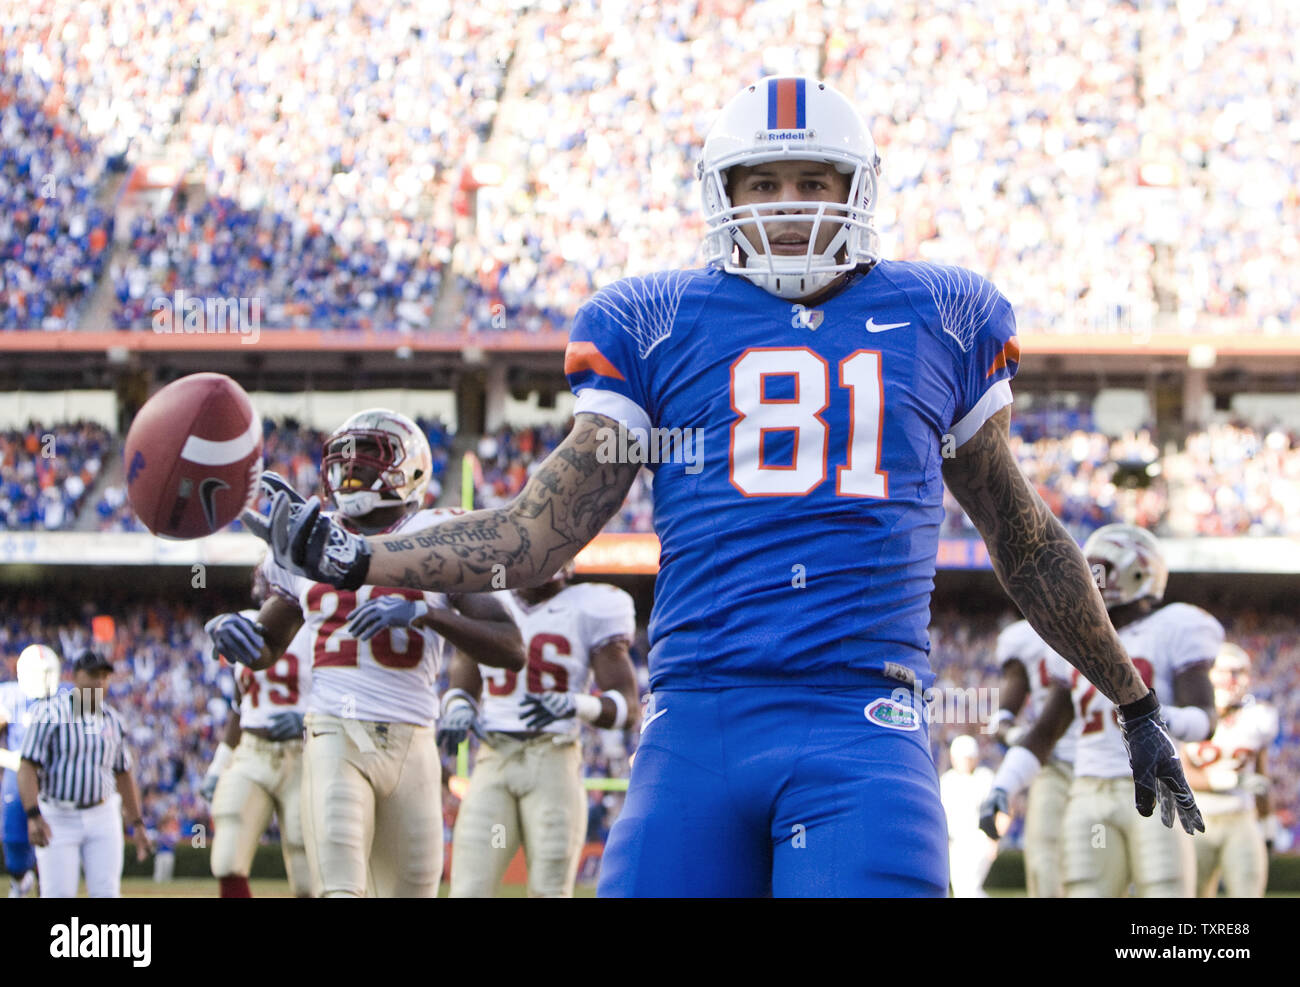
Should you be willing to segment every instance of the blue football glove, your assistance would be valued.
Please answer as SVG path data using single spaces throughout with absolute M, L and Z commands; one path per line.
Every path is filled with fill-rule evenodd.
M 264 516 L 249 508 L 241 514 L 241 520 L 250 532 L 267 542 L 276 563 L 297 575 L 353 591 L 363 584 L 370 565 L 371 550 L 366 539 L 350 532 L 334 521 L 331 515 L 322 513 L 320 500 L 316 497 L 305 500 L 278 474 L 267 470 L 261 476 L 262 491 L 273 498 L 269 514 Z
M 1158 800 L 1162 824 L 1172 829 L 1175 811 L 1186 833 L 1205 832 L 1203 819 L 1184 774 L 1178 753 L 1161 715 L 1158 699 L 1153 689 L 1146 697 L 1119 709 L 1119 723 L 1133 772 L 1136 807 L 1141 816 L 1150 817 Z
M 264 627 L 238 613 L 226 613 L 213 618 L 205 624 L 205 629 L 213 642 L 216 652 L 229 660 L 251 666 L 261 657 L 264 644 Z
M 381 596 L 370 600 L 355 611 L 349 619 L 346 627 L 347 633 L 359 640 L 366 641 L 382 630 L 399 627 L 409 627 L 414 621 L 428 613 L 430 607 L 422 600 L 409 600 L 400 596 Z
M 445 697 L 436 735 L 436 744 L 449 756 L 455 756 L 457 750 L 471 732 L 481 740 L 484 736 L 478 720 L 478 706 L 465 691 L 460 689 L 452 689 Z
M 300 739 L 303 735 L 304 723 L 304 717 L 302 713 L 288 712 L 281 712 L 272 716 L 268 730 L 268 739 L 278 742 Z
M 521 702 L 525 722 L 530 729 L 536 730 L 562 719 L 573 718 L 576 714 L 576 703 L 574 694 L 566 692 L 551 692 L 542 694 L 526 693 Z

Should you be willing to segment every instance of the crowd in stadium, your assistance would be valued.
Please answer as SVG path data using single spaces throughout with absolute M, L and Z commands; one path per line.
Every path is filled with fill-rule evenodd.
M 1255 535 L 1300 536 L 1300 438 L 1280 428 L 1229 423 L 1209 425 L 1162 455 L 1146 429 L 1112 438 L 1080 421 L 1081 428 L 1054 436 L 1031 414 L 1022 423 L 1014 418 L 1012 446 L 1020 465 L 1057 516 L 1080 541 L 1099 526 L 1117 521 L 1136 524 L 1164 537 Z M 0 530 L 51 530 L 73 526 L 107 456 L 119 456 L 118 441 L 100 427 L 83 422 L 49 427 L 37 423 L 0 435 Z M 476 506 L 499 507 L 517 495 L 533 470 L 564 438 L 561 427 L 506 428 L 482 436 L 477 447 Z M 291 422 L 266 424 L 265 456 L 267 467 L 287 476 L 298 490 L 318 490 L 320 450 L 326 434 Z M 653 531 L 652 474 L 643 469 L 608 531 Z M 119 482 L 106 485 L 95 497 L 98 531 L 142 530 L 126 502 L 124 486 Z M 420 420 L 433 449 L 434 465 L 430 494 L 436 503 L 442 491 L 452 437 L 440 422 Z M 977 537 L 977 533 L 952 496 L 946 494 L 943 537 Z M 447 499 L 458 504 L 458 490 Z
M 186 0 L 163 9 L 138 0 L 111 7 L 57 0 L 19 10 L 0 36 L 0 112 L 7 151 L 0 159 L 0 236 L 6 328 L 64 327 L 75 321 L 75 297 L 100 276 L 112 220 L 88 201 L 106 168 L 148 160 L 165 149 L 194 177 L 195 194 L 172 198 L 165 216 L 139 218 L 111 275 L 119 326 L 148 327 L 151 300 L 176 286 L 194 295 L 261 298 L 265 326 L 427 328 L 448 275 L 467 293 L 462 328 L 560 328 L 591 291 L 625 274 L 699 262 L 700 224 L 693 167 L 703 130 L 739 81 L 777 72 L 818 72 L 859 100 L 884 159 L 879 218 L 886 256 L 960 264 L 991 275 L 1016 306 L 1021 326 L 1068 331 L 1149 327 L 1205 328 L 1224 317 L 1245 331 L 1284 331 L 1300 313 L 1300 165 L 1288 151 L 1299 123 L 1277 116 L 1300 81 L 1290 42 L 1300 16 L 1292 4 L 1164 3 L 1152 7 L 1023 0 L 975 10 L 958 0 L 902 5 L 716 0 L 643 5 L 589 1 L 561 5 L 503 1 L 446 7 L 430 20 L 415 3 L 261 4 L 211 8 Z M 64 285 L 47 306 L 35 286 Z M 54 175 L 52 196 L 37 186 Z
M 0 74 L 23 77 L 48 115 L 65 125 L 77 119 L 108 162 L 118 167 L 123 160 L 154 156 L 164 148 L 204 62 L 202 58 L 214 33 L 220 30 L 225 14 L 199 0 L 178 0 L 163 7 L 146 0 L 114 0 L 113 4 L 85 3 L 75 0 L 47 0 L 41 3 L 8 7 L 0 39 Z
M 0 329 L 75 329 L 80 313 L 103 268 L 113 230 L 113 216 L 94 196 L 104 162 L 78 120 L 46 113 L 40 103 L 42 94 L 29 77 L 8 74 L 0 67 Z
M 489 128 L 504 67 L 500 13 L 490 3 L 449 10 L 431 24 L 416 7 L 362 2 L 345 11 L 267 6 L 255 16 L 234 15 L 214 37 L 178 128 L 179 138 L 205 176 L 202 201 L 175 204 L 170 213 L 133 229 L 129 261 L 118 273 L 118 328 L 142 325 L 154 297 L 178 286 L 194 294 L 265 299 L 264 328 L 326 326 L 413 330 L 429 326 L 453 236 L 455 182 Z M 244 56 L 252 46 L 260 52 L 254 66 Z
M 1146 429 L 1111 438 L 1086 424 L 1055 438 L 1039 416 L 1029 414 L 1022 420 L 1014 418 L 1012 447 L 1021 466 L 1052 509 L 1080 541 L 1101 525 L 1120 521 L 1136 524 L 1163 536 L 1230 535 L 1300 535 L 1300 438 L 1280 428 L 1218 423 L 1191 434 L 1182 446 L 1163 456 Z M 517 429 L 505 427 L 482 438 L 477 451 L 482 473 L 476 476 L 476 503 L 480 506 L 501 506 L 518 494 L 532 471 L 559 442 L 563 434 L 553 427 Z M 643 470 L 607 531 L 653 531 L 652 474 Z M 950 494 L 946 494 L 942 534 L 947 537 L 977 537 L 976 529 Z
M 106 608 L 116 624 L 112 641 L 94 641 L 91 620 L 100 613 L 97 605 L 24 594 L 0 616 L 0 650 L 8 678 L 16 655 L 29 643 L 48 643 L 62 654 L 66 662 L 92 644 L 111 656 L 117 667 L 109 688 L 109 703 L 126 718 L 147 825 L 188 835 L 196 824 L 210 828 L 209 807 L 197 792 L 221 734 L 233 689 L 231 672 L 212 658 L 203 622 L 214 613 L 243 603 L 214 596 L 210 613 L 178 603 L 119 604 Z M 1278 707 L 1283 730 L 1270 752 L 1275 800 L 1283 826 L 1300 830 L 1300 663 L 1295 621 L 1248 612 L 1221 614 L 1230 639 L 1240 642 L 1255 658 L 1254 695 Z M 931 629 L 936 697 L 952 690 L 991 689 L 999 683 L 993 649 L 999 624 L 1010 620 L 945 608 L 937 610 Z M 586 731 L 584 743 L 587 776 L 622 775 L 636 739 L 628 735 L 628 749 L 597 731 Z M 947 745 L 958 733 L 974 733 L 981 741 L 984 760 L 995 764 L 1001 753 L 976 722 L 943 722 L 942 699 L 931 725 L 931 744 L 940 771 L 947 769 Z M 601 795 L 592 795 L 592 827 L 598 833 L 615 805 L 604 805 Z M 647 690 L 643 629 L 634 652 L 643 694 Z
M 292 218 L 270 210 L 245 210 L 226 197 L 211 197 L 195 205 L 153 216 L 136 216 L 130 229 L 129 262 L 113 265 L 111 273 L 117 305 L 113 327 L 123 329 L 149 324 L 158 298 L 172 299 L 178 290 L 191 297 L 250 299 L 241 332 L 273 328 L 351 325 L 363 329 L 406 329 L 429 322 L 429 299 L 437 295 L 440 278 L 439 268 L 395 241 L 344 242 L 300 217 Z
M 0 432 L 0 530 L 55 530 L 71 526 L 109 457 L 120 456 L 118 443 L 107 429 L 89 421 L 47 425 L 33 421 L 24 428 Z
M 1300 535 L 1300 441 L 1285 430 L 1224 423 L 1191 433 L 1182 445 L 1162 456 L 1145 430 L 1113 438 L 1095 431 L 1077 431 L 1057 437 L 1042 436 L 1032 441 L 1014 436 L 1011 444 L 1020 464 L 1049 506 L 1079 540 L 1101 525 L 1118 521 L 1135 524 L 1166 537 L 1257 535 L 1288 536 Z M 946 494 L 944 535 L 975 537 L 975 529 L 951 495 Z

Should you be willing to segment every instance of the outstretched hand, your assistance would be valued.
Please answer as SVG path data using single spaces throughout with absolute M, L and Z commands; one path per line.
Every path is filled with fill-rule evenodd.
M 1162 824 L 1172 829 L 1175 813 L 1183 829 L 1189 834 L 1205 831 L 1204 822 L 1184 773 L 1179 755 L 1160 713 L 1159 703 L 1154 690 L 1141 700 L 1120 708 L 1119 723 L 1133 772 L 1136 806 L 1139 814 L 1149 818 L 1158 802 Z
M 241 520 L 252 533 L 266 542 L 277 564 L 298 575 L 344 589 L 353 590 L 364 584 L 370 562 L 371 550 L 366 539 L 349 531 L 322 510 L 319 498 L 304 499 L 278 474 L 268 471 L 261 475 L 262 490 L 272 497 L 269 513 L 264 515 L 247 508 L 241 515 Z

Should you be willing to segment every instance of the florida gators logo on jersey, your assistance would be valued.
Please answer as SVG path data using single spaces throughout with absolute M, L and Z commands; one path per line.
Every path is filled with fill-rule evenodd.
M 869 721 L 886 728 L 905 731 L 917 731 L 920 726 L 920 716 L 916 710 L 910 706 L 891 699 L 878 698 L 865 707 L 864 714 Z

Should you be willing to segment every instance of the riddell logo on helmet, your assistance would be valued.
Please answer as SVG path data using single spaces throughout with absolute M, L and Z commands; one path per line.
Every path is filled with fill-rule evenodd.
M 813 130 L 775 130 L 764 132 L 762 136 L 768 141 L 811 140 L 815 136 Z

